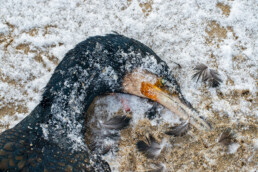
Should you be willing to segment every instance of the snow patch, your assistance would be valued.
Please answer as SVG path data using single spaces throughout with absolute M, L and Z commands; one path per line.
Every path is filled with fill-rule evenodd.
M 228 148 L 228 152 L 229 154 L 233 154 L 237 152 L 237 151 L 240 146 L 238 143 L 233 143 L 229 145 Z

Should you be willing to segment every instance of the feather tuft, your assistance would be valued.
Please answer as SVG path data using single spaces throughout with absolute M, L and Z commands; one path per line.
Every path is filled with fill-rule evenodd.
M 233 133 L 231 128 L 227 128 L 229 129 L 224 130 L 220 136 L 218 140 L 218 142 L 226 146 L 231 145 L 229 144 L 233 143 L 234 138 L 235 139 L 234 133 Z
M 103 127 L 107 129 L 114 130 L 120 130 L 126 128 L 128 126 L 131 119 L 132 118 L 125 116 L 127 115 L 122 115 L 124 116 L 115 116 L 101 124 L 102 126 Z
M 151 135 L 150 134 L 148 139 L 146 136 L 146 139 L 147 143 L 141 140 L 136 143 L 137 149 L 141 152 L 148 158 L 154 158 L 158 156 L 159 156 L 160 153 L 162 148 L 161 144 L 158 143 L 155 138 Z
M 218 72 L 212 69 L 209 69 L 206 65 L 202 64 L 197 65 L 194 69 L 194 70 L 198 71 L 192 76 L 192 79 L 198 78 L 196 80 L 197 83 L 201 78 L 201 81 L 204 82 L 208 81 L 210 87 L 218 87 L 222 81 L 220 77 L 219 76 Z
M 99 122 L 98 123 L 98 128 L 92 130 L 92 139 L 89 140 L 94 140 L 93 142 L 88 145 L 90 150 L 100 155 L 103 155 L 107 153 L 112 149 L 113 151 L 114 147 L 114 144 L 110 144 L 110 140 L 112 142 L 117 142 L 120 137 L 120 132 L 119 130 L 123 129 L 128 126 L 131 119 L 131 118 L 125 115 L 121 116 L 115 116 L 104 122 L 103 123 Z
M 180 124 L 180 125 L 173 127 L 170 128 L 170 130 L 166 131 L 165 134 L 175 136 L 182 136 L 186 134 L 190 127 L 190 123 L 188 121 L 186 122 Z

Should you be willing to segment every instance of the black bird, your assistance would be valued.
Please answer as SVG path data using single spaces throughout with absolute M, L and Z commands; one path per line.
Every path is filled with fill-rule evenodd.
M 73 49 L 68 52 L 60 63 L 56 68 L 50 80 L 46 86 L 40 102 L 28 116 L 13 128 L 5 131 L 0 134 L 0 171 L 106 171 L 110 171 L 109 165 L 98 156 L 92 153 L 85 144 L 85 133 L 87 129 L 85 125 L 86 111 L 95 97 L 104 93 L 119 92 L 127 93 L 151 99 L 158 102 L 168 108 L 175 113 L 186 119 L 190 118 L 189 122 L 199 129 L 209 130 L 210 126 L 199 116 L 190 103 L 185 100 L 175 79 L 171 71 L 165 62 L 158 57 L 152 50 L 143 44 L 137 41 L 118 34 L 107 34 L 109 35 L 91 37 L 80 43 Z

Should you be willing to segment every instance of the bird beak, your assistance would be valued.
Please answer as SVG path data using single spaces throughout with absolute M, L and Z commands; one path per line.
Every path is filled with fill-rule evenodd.
M 180 117 L 184 119 L 189 121 L 193 126 L 200 130 L 208 131 L 212 129 L 211 128 L 210 124 L 205 121 L 203 117 L 198 114 L 191 106 L 190 104 L 186 103 L 182 97 L 181 98 L 182 95 L 175 93 L 175 91 L 172 92 L 173 89 L 166 87 L 160 87 L 158 83 L 153 84 L 149 82 L 142 82 L 141 85 L 141 94 L 150 99 L 158 102 Z

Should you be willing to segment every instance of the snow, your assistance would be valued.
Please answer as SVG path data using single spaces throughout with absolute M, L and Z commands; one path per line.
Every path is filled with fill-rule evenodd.
M 237 153 L 236 152 L 238 149 L 240 145 L 237 143 L 231 143 L 233 144 L 229 145 L 229 146 L 228 150 L 229 148 L 228 153 L 231 154 Z
M 235 91 L 249 90 L 251 99 L 255 100 L 257 92 L 257 67 L 258 45 L 258 4 L 257 0 L 222 0 L 216 1 L 212 0 L 191 0 L 185 1 L 153 0 L 151 12 L 143 13 L 139 3 L 151 2 L 146 0 L 119 1 L 113 0 L 108 1 L 102 0 L 97 1 L 71 0 L 64 1 L 56 0 L 8 0 L 1 3 L 0 18 L 0 110 L 7 106 L 24 106 L 28 112 L 16 112 L 11 115 L 0 114 L 0 132 L 4 130 L 6 125 L 12 127 L 30 113 L 40 100 L 42 92 L 57 64 L 51 57 L 55 57 L 59 63 L 67 51 L 90 36 L 107 34 L 114 30 L 126 36 L 136 39 L 150 47 L 171 67 L 181 87 L 182 92 L 188 101 L 192 103 L 194 107 L 203 107 L 203 94 L 202 89 L 205 85 L 191 81 L 192 69 L 197 63 L 203 63 L 218 71 L 223 81 L 219 89 L 225 96 Z M 258 116 L 257 108 L 250 108 L 255 103 L 238 96 L 239 104 L 232 104 L 232 100 L 218 98 L 215 88 L 207 88 L 208 95 L 210 93 L 211 108 L 222 113 L 226 112 L 233 122 L 248 116 Z M 207 31 L 211 31 L 210 25 L 211 21 L 215 21 L 222 27 L 226 28 L 227 33 L 223 41 L 218 41 L 218 36 L 211 40 L 211 44 L 206 43 L 208 36 Z M 126 95 L 121 96 L 127 98 L 132 112 L 142 114 L 150 107 L 146 100 Z M 122 106 L 114 98 L 109 98 L 108 113 L 111 114 Z M 180 120 L 170 112 L 166 111 L 161 118 L 172 124 Z M 222 10 L 216 7 L 217 2 L 230 6 L 230 13 L 228 17 L 222 14 Z M 212 111 L 202 108 L 197 109 L 206 117 L 210 115 Z M 29 45 L 29 52 L 25 53 L 25 49 L 16 49 L 20 44 Z M 240 146 L 236 144 L 232 144 L 229 153 L 235 153 Z M 133 124 L 144 117 L 143 115 L 133 116 Z M 42 62 L 35 60 L 38 54 L 41 54 Z M 178 63 L 183 67 L 180 69 L 175 67 L 174 62 Z M 157 125 L 157 121 L 152 121 L 152 125 Z M 254 146 L 257 150 L 257 137 Z M 229 84 L 228 80 L 232 80 L 234 84 Z M 227 28 L 232 26 L 233 32 Z M 71 139 L 77 136 L 71 135 Z

